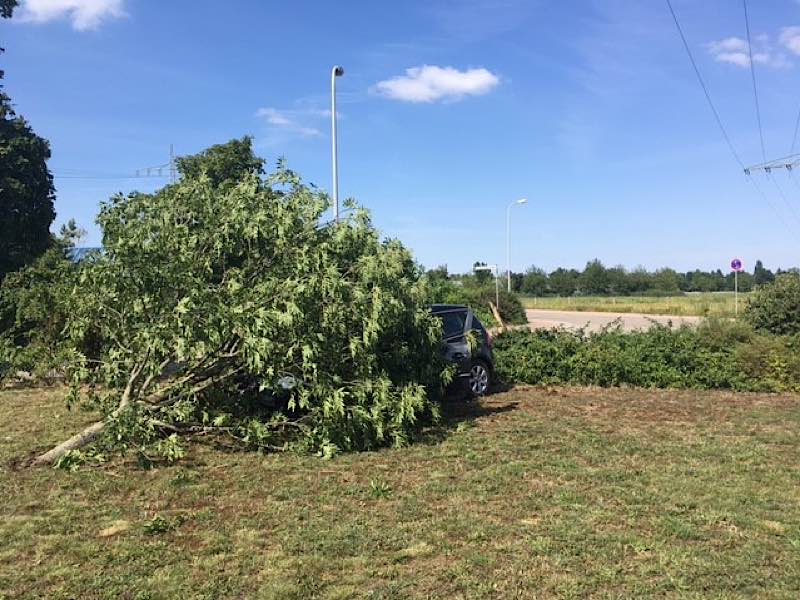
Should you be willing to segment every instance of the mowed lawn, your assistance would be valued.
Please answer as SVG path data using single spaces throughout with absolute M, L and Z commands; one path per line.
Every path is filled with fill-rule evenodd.
M 449 403 L 446 424 L 429 430 L 421 442 L 409 448 L 342 456 L 328 462 L 311 457 L 224 451 L 208 445 L 192 445 L 186 460 L 176 465 L 142 471 L 130 460 L 72 473 L 49 469 L 15 470 L 16 459 L 60 439 L 92 417 L 64 410 L 61 389 L 0 391 L 0 598 L 355 598 L 714 597 L 798 598 L 800 587 L 800 397 L 631 390 L 519 388 L 473 404 Z
M 717 317 L 722 318 L 735 316 L 736 310 L 735 297 L 733 293 L 693 293 L 683 295 L 664 297 L 614 296 L 540 297 L 520 297 L 525 308 L 557 310 L 632 313 L 663 315 Z M 749 294 L 739 294 L 739 311 L 743 310 Z

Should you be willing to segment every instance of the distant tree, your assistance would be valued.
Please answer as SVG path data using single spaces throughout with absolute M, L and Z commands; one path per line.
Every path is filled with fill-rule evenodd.
M 526 271 L 522 277 L 522 282 L 521 291 L 525 294 L 538 297 L 543 295 L 547 292 L 548 284 L 548 277 L 545 271 L 535 266 L 531 266 Z
M 424 278 L 426 282 L 426 288 L 427 300 L 429 304 L 442 303 L 448 303 L 455 286 L 450 278 L 446 265 L 441 265 L 424 273 Z
M 615 295 L 627 295 L 631 293 L 631 283 L 629 279 L 629 276 L 624 266 L 618 265 L 618 266 L 610 268 L 606 270 L 606 276 L 608 284 L 608 293 Z
M 656 271 L 653 275 L 653 289 L 665 293 L 676 293 L 680 291 L 681 276 L 676 271 L 670 268 L 663 268 Z
M 512 292 L 517 293 L 521 293 L 522 289 L 522 284 L 524 275 L 521 273 L 516 273 L 512 271 L 511 274 L 511 288 Z
M 54 203 L 55 193 L 52 176 L 47 166 L 47 161 L 50 157 L 49 142 L 35 134 L 24 118 L 15 114 L 9 97 L 0 90 L 0 182 L 0 281 L 8 273 L 16 270 L 33 261 L 51 246 L 52 240 L 49 228 L 55 218 Z
M 475 271 L 475 267 L 484 267 L 488 265 L 485 262 L 477 261 L 473 263 L 473 271 L 475 280 L 478 285 L 485 285 L 492 279 L 493 273 L 487 270 Z
M 426 276 L 431 280 L 441 281 L 449 279 L 448 269 L 446 265 L 441 265 L 432 269 L 431 269 L 426 272 Z
M 773 282 L 776 276 L 770 270 L 765 268 L 761 260 L 757 260 L 755 264 L 753 275 L 755 285 L 762 285 Z
M 642 293 L 652 288 L 652 275 L 642 266 L 638 266 L 628 274 L 628 284 L 630 293 Z
M 738 274 L 738 290 L 741 292 L 750 292 L 754 287 L 754 275 L 743 271 Z M 726 290 L 730 291 L 734 291 L 736 288 L 735 276 L 734 272 L 730 272 L 726 277 Z
M 580 286 L 582 293 L 590 295 L 600 295 L 607 294 L 609 290 L 609 281 L 606 268 L 600 260 L 595 259 L 588 262 L 580 278 Z
M 719 291 L 719 284 L 712 274 L 698 270 L 693 271 L 695 272 L 690 273 L 691 291 L 704 292 L 710 292 Z
M 578 288 L 578 284 L 580 276 L 579 272 L 573 269 L 558 268 L 549 275 L 549 286 L 553 293 L 559 296 L 570 296 L 574 295 Z
M 716 289 L 719 291 L 723 291 L 727 289 L 725 276 L 720 269 L 718 269 L 710 274 L 716 283 Z

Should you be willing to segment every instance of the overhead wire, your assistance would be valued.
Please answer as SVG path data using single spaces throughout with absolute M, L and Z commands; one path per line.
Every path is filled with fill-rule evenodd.
M 759 195 L 770 208 L 786 230 L 788 234 L 794 238 L 797 233 L 790 228 L 786 221 L 758 183 L 759 182 L 748 173 L 745 178 L 748 182 L 752 183 Z
M 755 179 L 751 176 L 749 171 L 744 164 L 735 148 L 716 108 L 712 100 L 707 86 L 701 74 L 671 1 L 665 0 L 697 79 L 720 131 L 732 155 L 745 174 L 745 180 L 751 183 L 761 198 L 770 208 L 792 237 L 796 237 L 796 233 L 792 231 L 780 212 Z M 762 155 L 764 155 L 764 163 L 766 161 L 760 117 L 756 91 L 756 99 L 759 129 L 761 136 Z M 749 39 L 749 19 L 746 18 L 747 23 L 748 48 L 750 48 Z M 754 71 L 751 71 L 755 92 L 755 80 Z M 744 2 L 746 12 L 746 0 Z M 752 68 L 752 58 L 750 62 Z
M 170 175 L 148 175 L 146 176 L 140 175 L 78 175 L 53 173 L 53 177 L 57 179 L 70 179 L 93 180 L 116 180 L 139 179 L 161 179 L 168 178 Z
M 757 122 L 759 133 L 760 143 L 763 160 L 766 162 L 766 155 L 759 101 L 753 57 L 749 19 L 747 5 L 747 0 L 743 0 L 743 4 L 748 53 L 749 62 L 756 113 Z
M 800 216 L 794 206 L 790 201 L 774 177 L 771 172 L 766 172 L 767 176 L 772 182 L 778 192 L 784 203 L 792 214 L 799 225 L 800 225 Z
M 798 109 L 797 119 L 796 117 L 794 132 L 791 146 L 789 155 L 793 154 L 795 149 L 798 136 L 798 132 L 800 131 L 800 109 Z
M 727 132 L 723 124 L 719 114 L 711 98 L 710 94 L 697 65 L 674 9 L 670 0 L 666 0 L 666 2 L 693 68 L 698 81 L 701 87 L 718 126 L 734 158 L 744 171 L 745 166 L 735 149 Z
M 753 94 L 762 158 L 766 162 L 766 154 L 757 83 L 755 71 L 755 63 L 753 59 L 752 41 L 750 27 L 747 0 L 742 0 L 745 24 L 746 39 L 748 51 L 748 58 L 752 84 Z M 800 215 L 793 204 L 789 200 L 787 196 L 778 182 L 772 174 L 770 169 L 765 169 L 766 176 L 772 183 L 782 201 L 794 218 L 798 225 L 800 225 Z M 793 154 L 798 134 L 798 127 L 800 127 L 800 113 L 798 113 L 790 153 Z M 790 229 L 784 220 L 780 219 L 787 229 Z M 773 206 L 773 211 L 780 217 L 778 211 Z M 790 169 L 789 171 L 790 178 L 794 181 Z M 766 199 L 766 194 L 761 195 Z
M 796 187 L 800 190 L 800 184 L 794 176 L 793 174 L 793 170 L 791 168 L 787 170 L 789 177 L 789 178 Z

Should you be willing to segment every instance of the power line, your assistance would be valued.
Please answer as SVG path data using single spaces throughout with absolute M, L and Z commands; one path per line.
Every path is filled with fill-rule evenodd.
M 666 2 L 687 54 L 694 70 L 695 74 L 718 126 L 728 146 L 732 155 L 743 171 L 747 181 L 752 183 L 761 199 L 767 204 L 791 236 L 795 238 L 795 232 L 790 229 L 789 225 L 755 179 L 751 175 L 752 168 L 745 167 L 739 155 L 736 151 L 724 126 L 697 65 L 675 11 L 670 0 L 666 0 Z M 766 171 L 773 166 L 767 162 L 764 155 L 765 165 L 757 165 Z M 756 96 L 757 110 L 759 125 L 759 131 L 761 132 L 760 114 L 758 110 L 757 95 Z M 748 48 L 749 46 L 749 23 L 748 26 Z M 764 149 L 762 134 L 762 154 Z M 755 79 L 753 74 L 754 84 Z M 746 12 L 746 0 L 745 7 Z
M 767 178 L 771 180 L 783 202 L 792 214 L 796 222 L 800 225 L 800 215 L 772 174 L 772 171 L 778 169 L 785 169 L 794 185 L 800 188 L 800 184 L 796 181 L 793 175 L 793 169 L 800 164 L 800 155 L 791 155 L 786 157 L 747 167 L 744 172 L 748 180 L 752 181 L 761 196 L 769 205 L 778 218 L 790 233 L 795 234 L 790 229 L 786 221 L 758 185 L 756 179 L 751 177 L 752 173 L 760 171 L 764 173 Z
M 162 179 L 169 176 L 167 175 L 87 175 L 54 173 L 53 176 L 56 179 L 70 179 L 93 180 L 115 180 L 138 179 Z
M 749 20 L 747 6 L 747 0 L 743 0 L 744 16 L 745 22 L 749 61 L 753 90 L 757 121 L 760 139 L 760 143 L 762 154 L 762 160 L 767 161 L 766 156 L 761 117 L 754 65 Z
M 177 163 L 173 145 L 170 143 L 169 157 L 169 161 L 163 164 L 135 169 L 132 173 L 103 173 L 88 169 L 81 169 L 67 168 L 59 169 L 53 174 L 54 178 L 61 179 L 109 180 L 148 179 L 156 179 L 169 178 L 173 184 L 177 176 Z
M 732 154 L 736 161 L 744 171 L 745 166 L 735 149 L 725 128 L 718 112 L 710 96 L 710 94 L 697 65 L 676 14 L 672 5 L 671 0 L 666 0 L 666 2 L 684 46 L 695 73 L 698 81 L 701 87 L 719 128 Z
M 788 199 L 783 190 L 779 185 L 777 181 L 770 172 L 767 172 L 767 176 L 773 183 L 778 192 L 779 195 L 792 214 L 796 221 L 800 224 L 800 216 L 792 203 Z
M 792 140 L 792 146 L 791 144 L 790 154 L 793 154 L 794 152 L 798 136 L 798 132 L 800 129 L 800 109 L 799 109 L 795 124 L 794 132 Z
M 794 237 L 795 233 L 789 226 L 776 207 L 761 188 L 756 179 L 752 177 L 749 173 L 746 173 L 746 180 L 752 183 L 758 193 L 764 201 L 770 208 L 789 234 L 790 236 Z
M 794 178 L 793 174 L 792 169 L 788 169 L 788 171 L 789 177 L 793 184 L 800 190 L 800 183 Z

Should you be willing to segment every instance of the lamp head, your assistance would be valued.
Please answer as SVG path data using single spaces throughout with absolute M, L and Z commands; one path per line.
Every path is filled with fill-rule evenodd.
M 343 67 L 336 65 L 338 66 L 334 66 L 333 71 L 334 75 L 338 77 L 338 76 L 342 76 L 344 74 L 344 70 Z
M 517 199 L 516 204 L 518 204 L 522 205 L 528 203 L 528 199 L 526 198 L 522 198 L 518 200 Z

